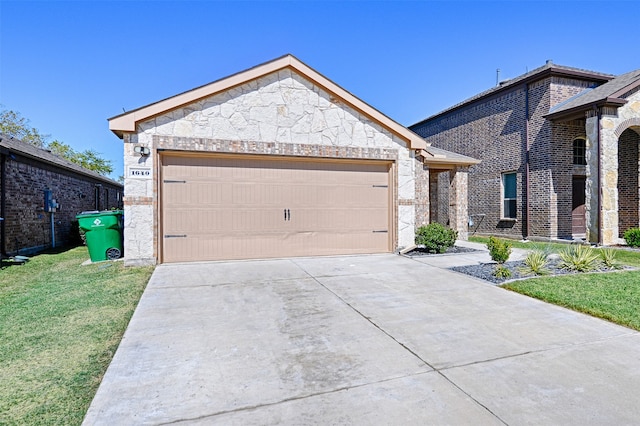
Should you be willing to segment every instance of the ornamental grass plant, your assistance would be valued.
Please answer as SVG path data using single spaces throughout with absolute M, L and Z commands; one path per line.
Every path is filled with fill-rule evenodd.
M 585 245 L 573 245 L 562 251 L 559 254 L 561 261 L 559 265 L 561 269 L 578 272 L 587 272 L 592 271 L 598 268 L 600 255 L 593 249 L 589 246 Z

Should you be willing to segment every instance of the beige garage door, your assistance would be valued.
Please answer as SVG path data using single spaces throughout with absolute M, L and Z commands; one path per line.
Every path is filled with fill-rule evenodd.
M 161 227 L 162 261 L 168 262 L 279 257 L 386 252 L 390 251 L 390 164 L 381 162 L 300 161 L 279 159 L 170 155 L 162 154 L 161 159 Z

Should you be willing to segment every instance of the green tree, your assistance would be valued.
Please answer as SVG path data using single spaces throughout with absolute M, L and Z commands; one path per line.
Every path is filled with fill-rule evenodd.
M 30 121 L 24 117 L 18 112 L 2 109 L 0 112 L 0 132 L 40 148 L 44 148 L 49 135 L 40 134 L 38 130 L 30 126 Z
M 67 144 L 57 140 L 48 143 L 47 140 L 50 136 L 41 134 L 37 129 L 30 126 L 29 120 L 25 118 L 18 112 L 2 109 L 0 112 L 0 132 L 40 148 L 45 148 L 49 150 L 54 154 L 66 159 L 85 168 L 106 176 L 113 172 L 112 161 L 102 158 L 99 153 L 92 149 L 81 151 L 77 151 Z
M 101 157 L 99 153 L 95 150 L 89 149 L 81 152 L 77 152 L 73 160 L 70 160 L 82 166 L 83 167 L 96 172 L 103 175 L 108 175 L 113 172 L 112 162 Z

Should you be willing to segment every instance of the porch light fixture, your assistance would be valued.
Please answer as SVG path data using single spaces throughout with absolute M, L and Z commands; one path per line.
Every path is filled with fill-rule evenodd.
M 150 155 L 150 149 L 147 147 L 139 145 L 138 145 L 134 147 L 134 153 L 138 154 L 142 156 L 146 156 Z

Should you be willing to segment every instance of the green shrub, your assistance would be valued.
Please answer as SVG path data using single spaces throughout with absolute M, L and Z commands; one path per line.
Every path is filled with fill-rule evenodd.
M 511 272 L 508 268 L 501 264 L 497 265 L 493 273 L 494 276 L 498 278 L 510 278 L 511 276 Z
M 530 251 L 524 261 L 525 266 L 521 267 L 520 270 L 524 275 L 546 275 L 550 273 L 550 271 L 547 267 L 548 261 L 547 253 L 540 251 Z
M 560 252 L 559 256 L 561 260 L 559 266 L 564 269 L 580 272 L 586 272 L 594 270 L 598 267 L 599 254 L 590 247 L 585 245 L 574 245 Z
M 510 242 L 493 237 L 490 237 L 487 246 L 489 250 L 490 255 L 493 260 L 499 264 L 505 263 L 508 259 L 511 253 L 512 246 Z
M 627 244 L 631 247 L 640 247 L 640 228 L 631 228 L 624 232 L 623 236 Z
M 418 245 L 423 245 L 427 251 L 437 253 L 444 253 L 446 250 L 454 245 L 457 237 L 457 232 L 438 223 L 430 223 L 430 225 L 422 226 L 416 231 L 415 243 Z
M 601 263 L 608 269 L 619 269 L 623 266 L 618 262 L 616 260 L 617 250 L 612 248 L 601 248 L 599 251 Z

